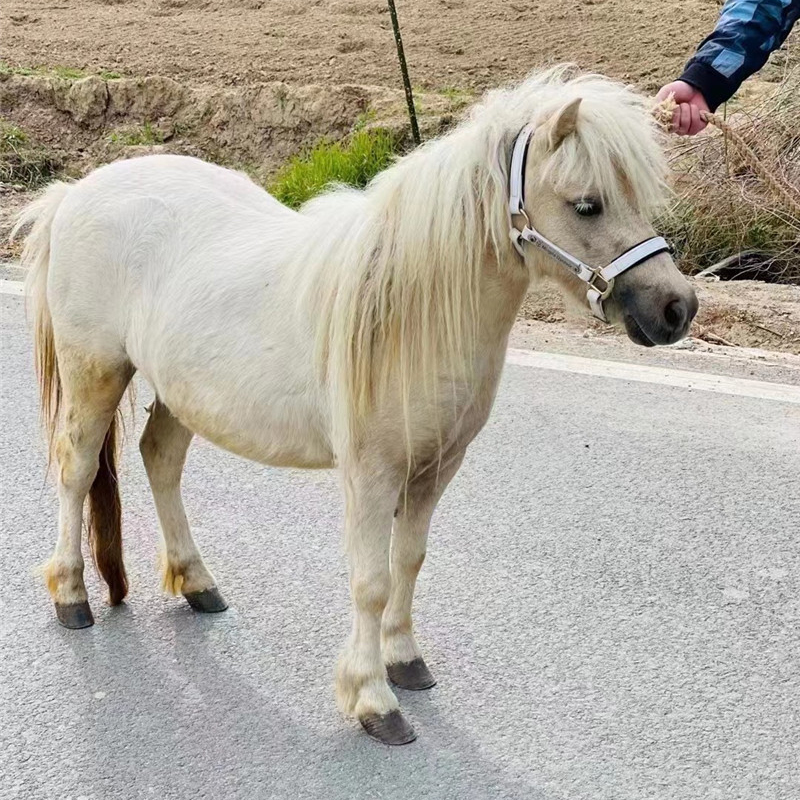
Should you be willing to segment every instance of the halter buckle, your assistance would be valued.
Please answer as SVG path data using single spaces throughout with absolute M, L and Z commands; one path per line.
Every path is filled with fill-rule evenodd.
M 602 268 L 594 268 L 588 282 L 589 289 L 594 289 L 599 295 L 599 300 L 605 300 L 611 295 L 614 285 L 614 278 L 606 278 L 602 273 Z M 598 284 L 598 280 L 605 284 L 603 289 Z

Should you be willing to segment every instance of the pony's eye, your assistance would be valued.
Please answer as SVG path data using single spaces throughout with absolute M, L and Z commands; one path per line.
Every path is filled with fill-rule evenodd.
M 589 217 L 599 215 L 602 211 L 602 205 L 599 200 L 587 199 L 582 199 L 572 204 L 577 214 L 582 217 Z

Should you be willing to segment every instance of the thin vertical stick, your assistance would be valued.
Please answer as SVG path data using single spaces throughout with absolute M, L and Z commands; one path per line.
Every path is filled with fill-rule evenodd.
M 408 109 L 411 125 L 412 136 L 415 144 L 420 144 L 421 140 L 416 114 L 412 90 L 405 57 L 399 23 L 394 0 L 387 0 L 391 17 L 393 29 L 402 76 Z

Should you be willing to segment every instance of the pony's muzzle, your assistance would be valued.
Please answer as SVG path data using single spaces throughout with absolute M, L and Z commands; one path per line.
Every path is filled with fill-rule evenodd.
M 662 259 L 654 259 L 652 263 L 641 265 L 618 277 L 613 297 L 615 301 L 617 318 L 622 322 L 630 339 L 636 343 L 645 346 L 673 344 L 686 336 L 699 307 L 697 297 L 691 286 L 672 264 L 666 269 Z

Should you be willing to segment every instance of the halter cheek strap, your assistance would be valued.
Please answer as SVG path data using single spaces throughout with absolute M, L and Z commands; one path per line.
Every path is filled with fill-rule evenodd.
M 520 231 L 511 224 L 510 236 L 517 251 L 524 256 L 523 243 L 528 242 L 542 250 L 567 268 L 588 286 L 586 296 L 592 313 L 604 322 L 608 322 L 602 303 L 612 293 L 615 277 L 660 253 L 670 252 L 670 245 L 661 237 L 652 237 L 632 247 L 603 267 L 591 267 L 561 248 L 536 230 L 531 224 L 524 207 L 524 191 L 525 165 L 529 147 L 535 128 L 534 124 L 529 124 L 518 134 L 513 147 L 509 181 L 509 211 L 512 216 L 522 216 L 526 222 L 524 228 Z

